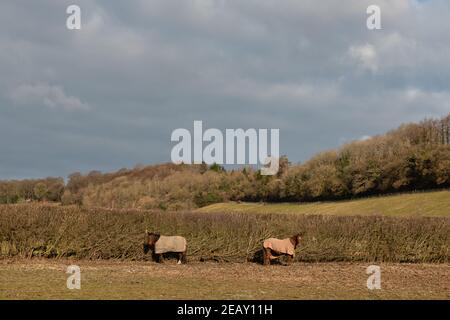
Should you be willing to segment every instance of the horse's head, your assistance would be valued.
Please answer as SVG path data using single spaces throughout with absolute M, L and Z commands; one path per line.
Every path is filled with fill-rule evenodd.
M 160 234 L 151 232 L 151 233 L 146 230 L 145 232 L 144 239 L 143 247 L 144 253 L 146 253 L 151 249 L 153 250 L 155 244 L 158 240 L 160 238 Z
M 294 248 L 296 248 L 299 244 L 301 241 L 303 237 L 303 233 L 299 233 L 295 234 L 295 235 L 291 237 L 292 241 L 294 244 Z

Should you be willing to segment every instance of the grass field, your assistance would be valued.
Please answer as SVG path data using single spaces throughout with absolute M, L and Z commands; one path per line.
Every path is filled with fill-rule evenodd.
M 203 208 L 196 212 L 156 212 L 132 210 L 114 210 L 57 206 L 25 205 L 0 205 L 0 299 L 258 299 L 450 299 L 449 229 L 450 225 L 450 191 L 437 191 L 330 203 L 300 204 L 262 204 L 234 203 L 218 204 Z M 160 231 L 164 234 L 181 234 L 189 240 L 188 265 L 177 265 L 170 261 L 162 265 L 147 261 L 142 252 L 142 234 L 145 229 Z M 246 262 L 261 245 L 261 241 L 270 236 L 290 235 L 299 230 L 306 231 L 304 242 L 297 251 L 296 263 L 289 267 L 278 265 L 265 267 L 257 263 Z M 366 268 L 373 263 L 381 267 L 381 290 L 368 290 Z M 71 263 L 81 267 L 81 290 L 68 290 L 66 269 Z
M 266 267 L 249 263 L 193 263 L 182 266 L 169 262 L 163 265 L 150 262 L 82 261 L 34 259 L 30 260 L 0 260 L 0 299 L 450 299 L 450 285 L 448 278 L 450 271 L 450 264 L 381 264 L 381 290 L 368 290 L 366 286 L 367 277 L 366 270 L 368 264 L 354 263 L 318 263 L 314 264 L 296 263 L 289 267 L 277 265 Z M 66 270 L 71 263 L 81 267 L 81 290 L 69 290 L 66 286 L 67 277 Z
M 310 203 L 301 204 L 297 203 L 241 203 L 231 202 L 215 204 L 198 209 L 197 211 L 210 213 L 217 212 L 263 213 L 311 214 L 330 215 L 375 215 L 398 216 L 446 216 L 450 217 L 450 190 L 443 191 L 424 192 L 366 198 L 346 201 Z

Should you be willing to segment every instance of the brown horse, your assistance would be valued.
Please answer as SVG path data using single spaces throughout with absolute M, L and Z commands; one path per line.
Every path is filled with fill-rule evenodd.
M 178 260 L 178 264 L 185 264 L 187 261 L 187 243 L 185 238 L 180 236 L 163 236 L 158 233 L 150 233 L 146 229 L 145 233 L 143 247 L 145 255 L 146 253 L 151 250 L 153 260 L 162 263 L 164 260 L 164 254 L 175 254 Z
M 302 239 L 302 234 L 298 233 L 298 234 L 292 236 L 292 237 L 280 240 L 281 239 L 272 238 L 266 239 L 263 243 L 263 252 L 264 256 L 263 265 L 270 265 L 271 260 L 277 259 L 283 256 L 287 256 L 287 266 L 291 263 L 295 255 L 295 250 Z

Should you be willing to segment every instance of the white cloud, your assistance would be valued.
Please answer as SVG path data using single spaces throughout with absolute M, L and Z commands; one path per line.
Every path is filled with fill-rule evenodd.
M 426 108 L 428 110 L 433 111 L 437 113 L 437 115 L 443 115 L 447 114 L 450 110 L 450 92 L 446 91 L 425 90 L 418 88 L 410 87 L 412 88 L 407 88 L 400 92 L 399 93 L 399 97 L 400 103 L 398 104 L 415 105 L 422 106 L 422 108 Z
M 320 106 L 328 106 L 333 103 L 339 94 L 339 89 L 337 85 L 333 83 L 329 84 L 292 83 L 274 84 L 260 83 L 256 81 L 242 80 L 238 80 L 228 84 L 224 84 L 223 91 L 228 95 L 244 98 L 254 102 L 269 106 L 271 109 L 275 106 L 282 109 L 282 105 L 287 104 L 289 108 L 302 106 L 302 108 L 314 108 Z
M 22 84 L 13 90 L 10 96 L 11 98 L 16 104 L 30 106 L 44 106 L 53 109 L 76 110 L 89 110 L 90 108 L 89 104 L 84 103 L 78 98 L 73 96 L 69 96 L 66 94 L 61 86 L 51 85 L 45 83 L 33 84 L 35 85 L 27 84 Z
M 362 141 L 364 141 L 368 140 L 372 138 L 372 136 L 368 135 L 364 135 L 362 136 L 357 140 Z
M 364 69 L 366 69 L 374 73 L 378 71 L 377 53 L 374 46 L 370 44 L 364 44 L 366 45 L 351 46 L 349 50 L 349 54 L 352 58 L 356 60 L 359 65 Z
M 85 59 L 97 60 L 99 59 L 109 61 L 113 63 L 117 61 L 131 60 L 141 58 L 146 49 L 146 43 L 144 37 L 140 36 L 136 30 L 119 25 L 115 25 L 116 21 L 101 8 L 88 19 L 83 27 L 83 32 L 77 33 L 72 44 L 80 48 L 85 48 L 81 51 L 86 55 Z M 147 34 L 147 42 L 150 38 L 150 34 Z

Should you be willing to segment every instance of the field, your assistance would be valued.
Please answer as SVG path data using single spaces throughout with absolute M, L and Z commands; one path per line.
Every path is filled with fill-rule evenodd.
M 198 209 L 197 211 L 206 213 L 221 212 L 256 213 L 262 213 L 273 214 L 277 213 L 292 214 L 349 215 L 373 215 L 396 216 L 443 216 L 450 217 L 450 190 L 443 191 L 425 192 L 366 198 L 346 201 L 297 204 L 299 203 L 277 203 L 273 204 L 261 203 L 240 203 L 232 202 L 215 204 Z
M 78 261 L 42 259 L 30 260 L 0 260 L 0 299 L 251 299 L 414 299 L 450 299 L 449 264 L 403 264 L 381 263 L 381 290 L 367 290 L 366 283 L 368 276 L 365 272 L 368 264 L 354 263 L 296 263 L 289 267 L 277 265 L 266 267 L 251 263 L 202 263 L 196 262 L 185 265 L 177 265 L 168 261 L 164 266 L 151 262 Z M 66 270 L 69 264 L 79 265 L 81 269 L 81 290 L 69 290 L 66 286 L 67 277 Z
M 450 299 L 450 218 L 444 214 L 437 214 L 445 205 L 445 199 L 433 205 L 431 200 L 415 199 L 417 206 L 422 201 L 435 214 L 418 214 L 410 216 L 392 213 L 399 198 L 429 195 L 434 200 L 448 196 L 447 191 L 433 193 L 395 196 L 388 199 L 392 206 L 389 215 L 376 214 L 366 211 L 359 215 L 349 215 L 323 210 L 301 214 L 279 210 L 284 206 L 292 208 L 303 207 L 298 205 L 223 204 L 219 213 L 207 207 L 213 214 L 202 212 L 172 212 L 137 210 L 116 210 L 70 206 L 30 204 L 0 206 L 0 299 L 422 299 Z M 188 265 L 177 265 L 172 260 L 162 265 L 150 261 L 141 251 L 144 229 L 159 231 L 163 234 L 176 234 L 185 236 L 188 241 Z M 259 253 L 263 239 L 271 236 L 284 237 L 299 231 L 306 232 L 293 263 L 289 268 L 283 265 L 261 266 Z M 81 267 L 81 290 L 68 290 L 66 269 L 71 263 Z M 381 266 L 381 290 L 368 290 L 366 268 L 373 264 Z M 353 205 L 380 200 L 375 198 L 346 202 Z M 253 208 L 245 211 L 229 210 L 231 206 Z M 329 204 L 316 204 L 311 206 L 332 206 Z M 334 203 L 337 208 L 347 203 Z

